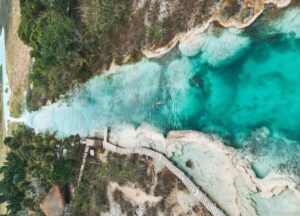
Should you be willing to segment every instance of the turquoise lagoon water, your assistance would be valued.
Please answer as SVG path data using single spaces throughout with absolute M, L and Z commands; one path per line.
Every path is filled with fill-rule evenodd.
M 105 126 L 113 126 L 125 124 L 133 124 L 138 126 L 144 123 L 151 124 L 165 133 L 171 130 L 189 129 L 213 133 L 222 137 L 227 144 L 248 152 L 257 157 L 256 163 L 252 164 L 260 177 L 265 176 L 271 169 L 278 168 L 300 174 L 299 158 L 300 150 L 300 41 L 294 32 L 285 30 L 282 34 L 277 29 L 276 34 L 265 34 L 256 38 L 255 34 L 236 32 L 233 38 L 228 38 L 228 30 L 223 30 L 221 35 L 216 36 L 208 32 L 205 38 L 205 42 L 199 50 L 191 56 L 185 51 L 173 58 L 166 58 L 159 61 L 143 60 L 135 64 L 122 66 L 112 75 L 105 74 L 94 78 L 75 91 L 74 97 L 71 102 L 61 102 L 49 105 L 34 113 L 27 113 L 24 118 L 28 125 L 39 131 L 56 130 L 59 136 L 65 136 L 78 133 L 84 136 L 89 134 L 93 129 Z M 299 25 L 292 25 L 294 29 L 298 29 Z

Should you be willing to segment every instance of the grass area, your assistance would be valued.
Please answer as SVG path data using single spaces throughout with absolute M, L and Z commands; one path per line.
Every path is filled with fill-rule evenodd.
M 16 118 L 21 116 L 22 112 L 22 109 L 23 95 L 22 91 L 19 87 L 14 93 L 12 97 L 11 97 L 9 102 L 10 110 L 10 114 L 11 116 Z

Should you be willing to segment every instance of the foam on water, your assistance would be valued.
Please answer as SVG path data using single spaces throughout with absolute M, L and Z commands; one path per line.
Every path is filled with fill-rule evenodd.
M 37 112 L 25 115 L 23 118 L 27 119 L 29 125 L 30 125 L 38 131 L 53 130 L 57 131 L 58 135 L 65 136 L 72 134 L 78 133 L 84 136 L 88 135 L 92 129 L 103 126 L 121 124 L 127 122 L 134 123 L 138 123 L 148 118 L 151 118 L 152 113 L 151 110 L 155 108 L 155 102 L 157 99 L 160 80 L 160 73 L 161 67 L 157 64 L 145 60 L 137 64 L 122 67 L 118 73 L 112 76 L 98 76 L 86 83 L 82 88 L 78 90 L 76 95 L 71 103 L 63 102 L 53 104 L 43 108 Z
M 187 56 L 195 53 L 191 52 L 161 64 L 147 60 L 143 60 L 135 64 L 120 67 L 115 74 L 98 76 L 88 82 L 78 89 L 71 103 L 61 102 L 47 106 L 36 112 L 27 114 L 23 117 L 27 123 L 38 131 L 55 130 L 59 136 L 66 136 L 77 133 L 86 136 L 95 128 L 127 124 L 140 125 L 144 123 L 149 123 L 159 128 L 164 132 L 174 129 L 188 129 L 217 134 L 224 138 L 226 143 L 243 149 L 243 151 L 251 153 L 254 167 L 260 177 L 266 176 L 271 170 L 278 169 L 288 170 L 300 175 L 298 155 L 299 155 L 300 127 L 299 119 L 300 115 L 300 41 L 294 37 L 279 36 L 270 40 L 268 35 L 259 41 L 243 36 L 232 30 L 222 30 L 220 37 L 213 36 L 208 32 L 205 38 L 209 38 L 200 48 L 201 52 L 197 55 L 192 57 Z M 261 133 L 261 128 L 266 128 L 268 134 L 265 139 L 258 140 L 255 133 Z M 243 55 L 239 54 L 243 49 Z
M 200 56 L 202 62 L 207 63 L 215 67 L 219 67 L 223 65 L 231 62 L 238 58 L 245 50 L 249 46 L 250 42 L 249 38 L 241 35 L 241 31 L 237 29 L 231 28 L 224 30 L 219 30 L 219 32 L 214 32 L 211 27 L 207 32 L 202 33 L 195 37 L 192 42 L 188 41 L 187 42 L 183 42 L 178 46 L 183 55 L 190 56 L 194 56 L 200 52 L 202 53 Z
M 295 35 L 295 37 L 300 38 L 300 10 L 297 8 L 293 9 L 291 9 L 286 12 L 283 17 L 277 20 L 273 25 L 276 30 L 282 33 Z

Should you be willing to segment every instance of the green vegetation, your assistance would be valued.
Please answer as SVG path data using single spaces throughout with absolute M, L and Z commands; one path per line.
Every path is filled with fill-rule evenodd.
M 31 55 L 35 60 L 32 71 L 29 78 L 33 88 L 27 93 L 27 106 L 29 110 L 35 110 L 46 103 L 48 100 L 55 101 L 63 95 L 70 89 L 90 78 L 94 74 L 98 73 L 104 67 L 110 65 L 114 54 L 114 41 L 118 36 L 123 23 L 127 21 L 129 14 L 130 1 L 124 0 L 120 1 L 116 0 L 104 0 L 100 1 L 96 4 L 97 10 L 96 20 L 92 20 L 82 23 L 77 0 L 57 0 L 53 1 L 27 0 L 21 0 L 21 23 L 18 30 L 19 36 L 25 43 L 32 48 Z
M 3 102 L 2 85 L 1 83 L 0 86 L 0 102 L 1 100 L 0 109 L 0 129 L 1 127 L 0 132 L 0 167 L 3 164 L 7 153 L 7 149 L 3 143 L 4 135 L 4 121 Z M 2 214 L 6 212 L 5 210 L 6 208 L 5 203 L 1 203 L 3 204 L 0 204 L 0 214 Z M 2 65 L 0 65 L 0 74 L 1 74 L 0 78 L 2 81 Z
M 9 104 L 10 108 L 10 114 L 12 117 L 16 117 L 16 118 L 21 116 L 22 112 L 22 102 L 23 96 L 22 92 L 20 88 L 18 88 L 10 98 Z
M 28 110 L 34 110 L 43 105 L 49 100 L 54 101 L 67 91 L 71 87 L 75 86 L 76 83 L 84 81 L 91 76 L 86 69 L 86 65 L 84 61 L 85 51 L 84 43 L 77 28 L 72 12 L 76 9 L 76 0 L 57 0 L 53 1 L 27 0 L 21 0 L 21 22 L 18 30 L 19 36 L 26 44 L 32 48 L 31 55 L 35 60 L 32 71 L 29 78 L 33 87 L 29 92 L 27 96 Z
M 78 145 L 79 137 L 73 136 L 62 140 L 58 140 L 53 133 L 39 134 L 35 134 L 33 130 L 24 126 L 20 126 L 16 131 L 15 130 L 12 137 L 7 137 L 4 142 L 10 149 L 3 166 L 1 167 L 0 172 L 3 177 L 0 182 L 0 203 L 7 203 L 8 211 L 8 215 L 16 215 L 19 211 L 29 209 L 35 211 L 37 215 L 41 214 L 39 207 L 39 204 L 47 191 L 52 184 L 57 184 L 63 187 L 74 180 L 78 161 L 78 154 L 80 145 Z M 63 149 L 67 150 L 67 153 L 63 154 Z
M 149 26 L 146 26 L 144 22 L 148 4 L 137 13 L 133 13 L 133 0 L 56 0 L 52 1 L 44 0 L 21 0 L 21 21 L 18 32 L 19 36 L 26 44 L 32 48 L 31 55 L 34 60 L 33 68 L 29 78 L 29 83 L 33 85 L 29 90 L 27 96 L 27 108 L 31 111 L 36 110 L 47 103 L 49 100 L 53 102 L 65 95 L 67 91 L 76 87 L 104 69 L 109 67 L 113 60 L 118 64 L 122 64 L 127 56 L 130 62 L 137 60 L 142 56 L 141 51 L 145 46 L 151 47 L 156 43 L 161 43 L 169 39 L 168 34 L 165 30 L 168 25 L 156 21 L 157 17 L 156 11 L 152 11 L 153 15 Z M 15 108 L 20 111 L 20 106 Z
M 120 59 L 126 54 L 127 50 L 123 49 L 122 45 L 120 40 L 122 39 L 124 43 L 127 38 L 121 38 L 124 31 L 124 27 L 129 26 L 130 14 L 132 5 L 132 1 L 124 0 L 107 0 L 91 1 L 87 0 L 85 1 L 81 1 L 81 7 L 84 11 L 85 7 L 88 10 L 83 12 L 85 14 L 83 18 L 83 22 L 87 29 L 87 33 L 86 37 L 89 39 L 91 47 L 91 52 L 96 54 L 101 65 L 108 67 L 113 59 L 113 58 Z
M 107 196 L 107 186 L 110 181 L 116 182 L 122 185 L 122 184 L 130 182 L 134 182 L 138 184 L 141 188 L 146 189 L 151 186 L 151 178 L 147 172 L 147 163 L 144 161 L 138 159 L 138 156 L 127 157 L 109 153 L 107 157 L 107 162 L 105 163 L 98 164 L 97 159 L 90 158 L 87 163 L 86 168 L 84 172 L 82 181 L 76 191 L 75 196 L 72 202 L 72 206 L 74 207 L 74 215 L 86 215 L 91 216 L 98 215 L 102 212 L 109 210 L 109 202 Z
M 164 29 L 161 22 L 156 21 L 152 23 L 147 29 L 147 36 L 148 38 L 152 38 L 154 42 L 155 41 L 156 41 L 163 37 L 164 33 Z

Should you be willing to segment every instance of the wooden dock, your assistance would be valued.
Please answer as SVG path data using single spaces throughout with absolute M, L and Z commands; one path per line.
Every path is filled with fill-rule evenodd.
M 84 169 L 88 152 L 91 147 L 101 147 L 112 152 L 122 155 L 126 155 L 135 154 L 147 156 L 159 161 L 181 180 L 182 182 L 195 197 L 212 215 L 217 216 L 225 216 L 225 213 L 198 187 L 194 184 L 188 176 L 187 176 L 169 160 L 162 154 L 146 148 L 141 147 L 127 148 L 122 148 L 108 142 L 107 139 L 107 130 L 105 130 L 104 139 L 100 145 L 99 141 L 91 138 L 86 139 L 81 143 L 85 145 L 85 149 L 78 179 L 78 183 L 80 183 Z

